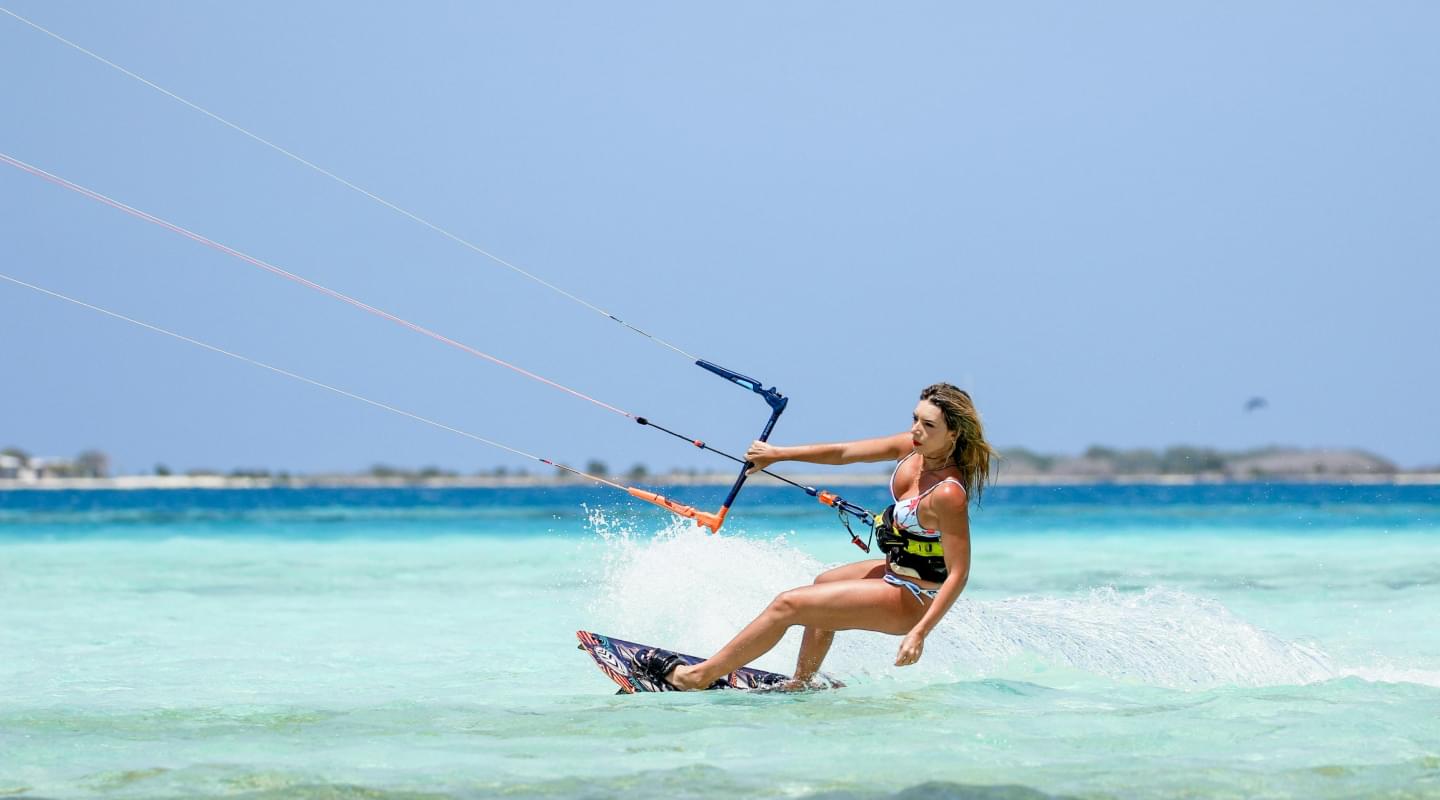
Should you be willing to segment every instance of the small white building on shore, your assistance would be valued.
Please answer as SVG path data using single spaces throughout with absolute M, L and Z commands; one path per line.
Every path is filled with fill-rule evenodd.
M 13 480 L 23 483 L 76 476 L 79 472 L 78 464 L 75 460 L 61 457 L 31 457 L 27 459 L 12 455 L 0 455 L 0 479 Z

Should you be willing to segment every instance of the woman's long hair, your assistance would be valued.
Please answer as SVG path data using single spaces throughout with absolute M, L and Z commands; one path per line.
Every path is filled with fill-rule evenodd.
M 947 383 L 938 383 L 925 388 L 920 395 L 920 400 L 929 402 L 939 408 L 948 428 L 959 433 L 951 456 L 961 473 L 960 479 L 968 497 L 974 497 L 978 502 L 990 478 L 992 458 L 999 459 L 999 454 L 985 439 L 980 416 L 968 392 Z

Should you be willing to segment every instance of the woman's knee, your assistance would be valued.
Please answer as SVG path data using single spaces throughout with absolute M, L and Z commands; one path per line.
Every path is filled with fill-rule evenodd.
M 768 613 L 782 619 L 793 619 L 799 612 L 802 605 L 799 593 L 795 590 L 783 591 L 773 599 L 767 609 Z

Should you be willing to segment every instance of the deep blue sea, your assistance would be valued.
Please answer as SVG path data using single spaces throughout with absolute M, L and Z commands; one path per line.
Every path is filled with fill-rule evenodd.
M 645 798 L 1440 797 L 1440 486 L 1219 485 L 1193 486 L 994 487 L 972 513 L 973 563 L 969 587 L 911 668 L 892 667 L 897 637 L 841 632 L 825 668 L 845 689 L 795 694 L 698 693 L 623 696 L 575 645 L 577 628 L 708 655 L 783 590 L 807 582 L 826 567 L 862 558 L 830 511 L 796 490 L 747 487 L 718 537 L 604 489 L 0 491 L 0 796 L 67 798 Z M 796 630 L 756 666 L 789 673 L 799 644 Z M 722 490 L 678 487 L 666 493 L 701 506 L 717 506 Z M 847 498 L 878 509 L 885 489 L 845 490 Z

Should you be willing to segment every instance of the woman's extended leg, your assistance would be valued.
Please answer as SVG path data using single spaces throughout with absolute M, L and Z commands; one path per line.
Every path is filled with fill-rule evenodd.
M 829 651 L 834 638 L 834 631 L 807 626 L 804 631 L 793 679 L 801 683 L 808 682 L 819 669 Z M 815 579 L 814 584 L 830 583 L 841 580 L 872 579 L 881 577 L 885 572 L 885 559 L 873 559 L 845 565 L 824 572 Z
M 777 596 L 759 616 L 711 658 L 692 666 L 678 665 L 668 676 L 669 683 L 680 689 L 698 689 L 759 657 L 776 645 L 789 627 L 799 624 L 827 631 L 862 629 L 898 635 L 908 632 L 923 614 L 924 606 L 916 602 L 904 590 L 879 580 L 853 579 L 814 584 L 784 592 Z

